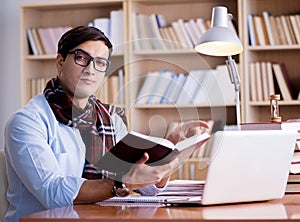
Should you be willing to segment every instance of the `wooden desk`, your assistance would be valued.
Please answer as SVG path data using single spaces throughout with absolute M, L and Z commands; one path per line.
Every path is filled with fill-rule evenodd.
M 116 222 L 124 221 L 139 222 L 162 221 L 182 222 L 185 221 L 203 221 L 210 220 L 210 222 L 217 221 L 233 220 L 242 221 L 252 220 L 265 222 L 274 220 L 279 221 L 293 220 L 294 221 L 300 221 L 300 194 L 288 194 L 281 200 L 276 200 L 265 202 L 241 204 L 236 204 L 213 206 L 190 206 L 146 207 L 113 206 L 102 206 L 95 204 L 77 205 L 38 212 L 21 219 L 21 222 L 38 221 L 44 222 L 55 221 L 69 221 L 71 220 L 86 221 L 93 222 L 91 221 Z

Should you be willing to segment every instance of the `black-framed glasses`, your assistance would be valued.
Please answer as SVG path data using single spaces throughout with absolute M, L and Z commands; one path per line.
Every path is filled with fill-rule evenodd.
M 74 54 L 74 60 L 75 64 L 79 65 L 83 67 L 87 67 L 90 63 L 92 60 L 94 69 L 100 72 L 106 72 L 112 62 L 107 59 L 102 57 L 94 57 L 90 56 L 87 52 L 81 49 L 77 49 L 73 51 L 71 51 L 67 54 Z

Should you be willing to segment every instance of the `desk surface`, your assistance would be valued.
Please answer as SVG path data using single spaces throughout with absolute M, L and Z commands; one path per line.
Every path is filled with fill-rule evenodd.
M 236 204 L 213 206 L 174 206 L 162 207 L 144 206 L 140 207 L 128 206 L 102 206 L 95 204 L 76 205 L 38 212 L 21 219 L 21 222 L 38 221 L 58 221 L 68 221 L 71 219 L 81 221 L 101 221 L 105 222 L 128 221 L 136 222 L 163 221 L 170 221 L 174 222 L 183 221 L 201 221 L 210 220 L 210 222 L 217 221 L 233 220 L 244 221 L 249 220 L 262 221 L 266 222 L 271 220 L 282 221 L 291 220 L 296 221 L 300 221 L 300 194 L 288 194 L 281 200 L 276 200 L 265 202 L 240 204 Z

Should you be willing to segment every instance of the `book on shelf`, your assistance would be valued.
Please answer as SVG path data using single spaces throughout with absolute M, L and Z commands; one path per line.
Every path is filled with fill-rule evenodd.
M 184 22 L 184 25 L 188 35 L 191 41 L 193 46 L 196 46 L 199 42 L 199 35 L 197 35 L 196 31 L 195 33 L 193 28 L 192 30 L 192 27 L 189 21 L 185 21 L 187 22 Z
M 109 101 L 107 102 L 114 104 L 120 104 L 119 97 L 119 76 L 115 75 L 113 75 L 108 78 L 108 97 Z
M 269 96 L 272 94 L 269 91 L 268 81 L 267 68 L 267 63 L 263 61 L 261 63 L 261 73 L 262 89 L 263 101 L 269 101 Z
M 216 71 L 215 73 L 217 82 L 216 83 L 217 87 L 220 88 L 221 93 L 224 100 L 225 104 L 230 104 L 235 103 L 235 91 L 229 75 L 228 73 L 227 66 L 225 65 L 219 65 L 216 67 Z M 238 70 L 240 69 L 240 65 L 238 64 L 236 64 L 236 66 Z
M 255 64 L 254 62 L 250 62 L 249 66 L 250 72 L 249 83 L 250 81 L 250 100 L 255 102 L 256 100 L 257 102 L 257 96 L 256 83 L 255 78 L 256 74 L 255 73 Z
M 203 70 L 193 70 L 195 76 L 198 80 L 198 82 L 197 91 L 193 92 L 196 94 L 193 97 L 193 103 L 197 105 L 212 105 L 213 102 L 212 99 L 219 99 L 223 98 L 221 92 L 218 97 L 215 93 L 217 89 L 216 86 L 217 81 L 216 78 L 215 70 L 205 69 L 201 69 Z
M 180 93 L 176 101 L 176 104 L 183 105 L 187 104 L 191 104 L 194 98 L 195 93 L 199 90 L 199 84 L 201 84 L 201 80 L 199 80 L 200 73 L 204 71 L 202 70 L 191 70 L 187 76 L 185 81 L 181 88 Z
M 196 39 L 196 45 L 199 41 L 200 37 L 204 34 L 201 30 L 200 27 L 199 27 L 194 19 L 190 19 L 188 22 L 190 25 L 191 30 L 194 35 L 194 36 Z
M 254 20 L 253 20 L 255 25 L 254 26 L 256 30 L 258 41 L 258 45 L 263 46 L 265 46 L 269 44 L 269 42 L 267 38 L 266 28 L 265 27 L 264 21 L 261 15 L 255 15 L 253 16 Z
M 179 21 L 174 21 L 171 23 L 172 29 L 173 29 L 176 36 L 181 46 L 181 48 L 189 48 L 189 45 L 184 36 L 184 35 L 183 31 L 178 22 Z
M 285 64 L 286 63 L 280 63 L 280 65 L 283 75 L 285 81 L 288 88 L 289 94 L 291 95 L 292 99 L 296 98 L 296 93 L 294 92 L 294 88 L 291 82 L 287 68 Z
M 295 35 L 296 40 L 296 44 L 300 44 L 300 22 L 299 25 L 297 19 L 296 15 L 289 15 L 289 17 L 291 24 L 293 30 Z
M 148 16 L 143 14 L 134 14 L 137 21 L 136 20 L 137 27 L 138 39 L 133 41 L 138 41 L 141 48 L 141 50 L 152 50 L 153 48 L 152 44 L 150 40 L 150 36 L 148 28 L 147 23 Z
M 181 30 L 182 30 L 183 36 L 188 46 L 188 48 L 193 48 L 194 46 L 192 41 L 188 33 L 188 31 L 185 25 L 185 21 L 182 19 L 178 19 L 177 21 Z
M 169 32 L 169 27 L 160 27 L 160 29 L 159 30 L 163 39 L 167 49 L 176 49 L 178 46 L 173 42 L 170 31 Z
M 264 11 L 262 12 L 263 18 L 263 20 L 266 27 L 267 35 L 270 45 L 275 45 L 274 31 L 273 31 L 270 20 L 271 13 L 268 11 Z
M 136 101 L 136 103 L 142 105 L 142 104 L 146 104 L 147 101 L 153 88 L 154 88 L 156 82 L 160 75 L 160 73 L 156 71 L 152 71 L 154 72 L 148 72 L 144 79 L 141 87 L 138 94 Z
M 286 20 L 288 29 L 291 37 L 292 45 L 298 44 L 297 43 L 297 42 L 295 34 L 295 30 L 294 30 L 292 25 L 291 22 L 290 17 L 289 15 L 285 15 Z
M 31 98 L 36 95 L 42 92 L 44 89 L 46 85 L 46 83 L 53 77 L 34 77 L 36 78 L 31 78 L 27 80 L 27 97 L 30 98 Z
M 255 79 L 256 83 L 257 99 L 259 101 L 263 101 L 263 93 L 262 80 L 261 67 L 261 63 L 259 62 L 255 62 Z
M 273 63 L 272 66 L 276 81 L 280 90 L 281 94 L 283 100 L 290 101 L 293 99 L 293 90 L 288 76 L 287 71 L 284 65 L 282 64 L 277 63 Z
M 147 104 L 160 104 L 165 94 L 165 90 L 166 92 L 174 76 L 174 72 L 170 70 L 161 70 L 160 73 L 160 78 L 158 78 L 155 84 L 156 88 L 151 92 L 150 98 L 152 98 L 147 101 Z
M 279 32 L 276 22 L 275 16 L 271 15 L 269 17 L 271 28 L 273 32 L 275 45 L 279 45 L 281 44 L 280 35 L 279 37 Z
M 124 105 L 125 103 L 125 97 L 124 82 L 124 73 L 123 69 L 119 69 L 118 72 L 118 82 L 119 92 L 118 91 L 119 98 L 119 104 Z
M 168 92 L 167 90 L 166 94 L 161 102 L 163 104 L 172 104 L 176 103 L 178 97 L 180 93 L 181 89 L 184 84 L 185 80 L 186 82 L 187 75 L 186 75 L 182 73 L 178 73 L 172 80 L 169 87 L 168 88 Z
M 136 51 L 140 51 L 142 48 L 141 44 L 140 46 L 140 42 L 139 37 L 140 39 L 139 32 L 139 26 L 137 22 L 137 12 L 136 14 L 135 12 L 131 14 L 131 25 L 132 23 L 131 27 L 132 27 L 130 31 L 132 40 L 133 42 L 133 50 Z
M 110 18 L 104 17 L 100 17 L 102 18 L 95 18 L 93 21 L 93 26 L 97 28 L 103 32 L 109 39 L 110 37 Z
M 249 45 L 254 46 L 256 46 L 258 44 L 257 40 L 257 36 L 254 24 L 254 14 L 249 13 L 247 16 L 248 33 L 249 35 Z
M 30 54 L 37 55 L 39 54 L 38 47 L 37 49 L 37 44 L 35 42 L 34 35 L 33 37 L 32 29 L 30 28 L 28 29 L 27 30 L 27 36 L 29 45 L 30 53 Z
M 196 21 L 196 23 L 200 29 L 203 35 L 208 29 L 210 28 L 206 25 L 208 24 L 206 23 L 204 18 L 197 18 Z
M 35 44 L 36 44 L 38 50 L 38 54 L 41 55 L 45 54 L 46 52 L 44 47 L 42 43 L 42 41 L 40 35 L 38 31 L 38 28 L 32 28 L 32 30 L 31 28 L 32 32 Z
M 148 22 L 147 22 L 150 33 L 150 41 L 151 41 L 154 48 L 155 49 L 165 49 L 167 48 L 164 42 L 161 34 L 159 30 L 160 28 L 158 23 L 157 16 L 156 14 L 152 14 L 146 18 Z
M 173 46 L 178 49 L 181 48 L 182 48 L 182 47 L 178 38 L 173 28 L 174 27 L 167 27 L 168 32 L 170 35 L 171 41 Z
M 124 25 L 125 27 L 124 20 L 124 11 L 121 9 L 117 10 L 111 10 L 110 13 L 110 29 L 109 27 L 110 33 L 110 39 L 113 45 L 115 53 L 116 52 L 123 52 L 124 50 Z
M 287 39 L 285 35 L 282 22 L 280 16 L 276 16 L 275 19 L 275 20 L 277 27 L 279 35 L 279 37 L 281 45 L 287 45 Z
M 267 78 L 268 84 L 267 83 L 268 87 L 268 95 L 272 95 L 275 94 L 274 79 L 272 69 L 272 63 L 268 61 L 266 63 Z
M 284 34 L 286 41 L 286 42 L 288 45 L 292 45 L 293 44 L 292 39 L 292 38 L 289 27 L 288 26 L 287 20 L 285 15 L 282 15 L 278 17 L 280 18 L 283 29 Z
M 182 163 L 190 157 L 194 151 L 200 148 L 210 137 L 209 133 L 204 133 L 200 135 L 195 135 L 190 137 L 175 144 L 168 140 L 163 138 L 150 136 L 145 135 L 137 132 L 131 131 L 124 137 L 102 157 L 99 160 L 95 165 L 100 169 L 107 170 L 114 173 L 121 174 L 127 173 L 132 166 L 134 164 L 140 159 L 141 159 L 145 152 L 148 152 L 149 158 L 146 163 L 146 164 L 154 166 L 160 165 L 168 163 L 178 157 L 178 164 Z
M 124 96 L 125 98 L 124 91 L 124 76 L 123 71 L 124 70 L 120 69 L 115 73 L 106 77 L 101 86 L 96 93 L 95 96 L 103 102 L 108 103 L 112 103 L 118 105 L 124 105 Z
M 72 27 L 66 26 L 64 27 L 41 27 L 31 28 L 27 29 L 27 33 L 29 34 L 30 42 L 30 47 L 33 47 L 33 53 L 34 55 L 53 54 L 51 55 L 56 54 L 57 50 L 57 44 L 63 33 L 70 29 Z

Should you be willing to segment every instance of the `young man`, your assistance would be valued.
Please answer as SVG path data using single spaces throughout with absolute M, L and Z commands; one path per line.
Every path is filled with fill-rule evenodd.
M 66 32 L 59 41 L 56 62 L 57 76 L 48 82 L 43 92 L 31 99 L 29 103 L 11 117 L 6 125 L 5 136 L 5 150 L 7 165 L 9 186 L 8 191 L 9 208 L 6 215 L 6 221 L 18 221 L 22 216 L 45 209 L 81 203 L 89 203 L 103 200 L 118 195 L 127 195 L 129 190 L 136 190 L 143 195 L 155 195 L 165 186 L 171 173 L 177 165 L 177 159 L 166 165 L 152 167 L 144 164 L 148 158 L 147 152 L 135 165 L 134 163 L 127 174 L 118 177 L 118 180 L 109 173 L 94 166 L 98 159 L 127 133 L 126 120 L 123 110 L 112 105 L 103 103 L 93 96 L 104 80 L 104 75 L 110 64 L 109 60 L 112 50 L 112 46 L 108 38 L 99 30 L 93 27 L 80 26 Z M 170 140 L 176 142 L 201 126 L 208 127 L 204 121 L 189 123 L 183 127 L 176 128 L 170 136 Z

